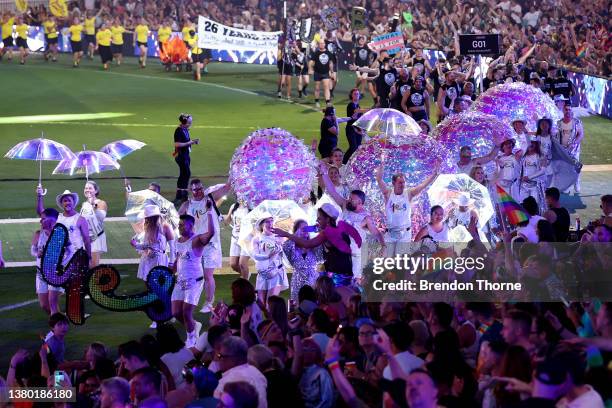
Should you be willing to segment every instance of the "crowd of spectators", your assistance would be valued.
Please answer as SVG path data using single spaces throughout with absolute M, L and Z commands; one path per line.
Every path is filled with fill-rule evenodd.
M 339 23 L 337 37 L 352 42 L 354 32 L 350 16 L 352 6 L 364 7 L 367 11 L 367 28 L 359 33 L 371 35 L 387 32 L 392 25 L 394 14 L 399 16 L 398 27 L 403 31 L 407 45 L 457 53 L 457 35 L 461 33 L 498 33 L 502 35 L 505 52 L 513 53 L 516 61 L 535 45 L 533 54 L 536 59 L 552 64 L 607 77 L 611 75 L 611 36 L 610 3 L 604 0 L 573 2 L 569 0 L 536 2 L 521 0 L 508 0 L 497 2 L 492 0 L 442 1 L 357 0 L 349 1 L 286 1 L 287 17 L 299 18 L 314 17 L 314 28 L 325 31 L 320 15 L 325 7 L 335 7 Z M 175 30 L 180 30 L 186 19 L 195 23 L 199 14 L 228 25 L 252 30 L 271 31 L 283 29 L 283 2 L 276 0 L 234 0 L 207 1 L 187 0 L 178 2 L 170 0 L 155 1 L 151 0 L 80 0 L 70 3 L 70 10 L 78 14 L 90 10 L 101 11 L 100 18 L 119 16 L 124 26 L 134 27 L 139 17 L 145 17 L 151 27 L 157 27 L 166 19 L 170 19 Z M 41 10 L 35 9 L 31 12 L 35 18 Z

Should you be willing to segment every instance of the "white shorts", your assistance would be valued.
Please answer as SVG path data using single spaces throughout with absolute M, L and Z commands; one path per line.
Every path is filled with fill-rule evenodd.
M 217 269 L 222 267 L 222 255 L 221 250 L 208 245 L 204 247 L 202 255 L 202 265 L 204 269 Z
M 91 243 L 91 252 L 94 253 L 94 252 L 101 253 L 106 253 L 107 251 L 107 245 L 106 234 L 104 233 L 101 235 L 95 240 Z
M 249 256 L 247 252 L 238 244 L 238 240 L 232 237 L 231 239 L 229 256 L 232 257 Z
M 36 293 L 39 294 L 45 294 L 49 292 L 49 290 L 58 292 L 63 293 L 65 293 L 65 289 L 61 287 L 57 287 L 52 285 L 49 285 L 42 277 L 39 271 L 36 274 Z
M 194 277 L 188 283 L 178 277 L 171 296 L 171 301 L 181 301 L 193 305 L 198 305 L 200 298 L 204 285 L 204 280 L 203 278 L 196 282 Z

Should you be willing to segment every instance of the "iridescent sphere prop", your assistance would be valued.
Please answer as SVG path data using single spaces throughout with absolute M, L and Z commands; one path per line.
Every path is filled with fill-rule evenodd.
M 528 131 L 535 131 L 537 126 L 537 120 L 545 117 L 551 119 L 555 123 L 562 118 L 562 114 L 558 109 L 551 98 L 540 90 L 528 84 L 521 82 L 514 82 L 497 85 L 489 89 L 477 98 L 471 106 L 469 110 L 493 115 L 509 125 L 514 119 L 525 119 Z
M 284 129 L 276 128 L 258 129 L 250 134 L 236 150 L 230 164 L 230 182 L 239 200 L 244 201 L 249 207 L 253 208 L 265 200 L 293 200 L 299 203 L 305 198 L 309 196 L 316 174 L 316 159 L 312 151 L 300 140 Z
M 468 111 L 457 115 L 453 115 L 443 120 L 433 131 L 432 137 L 447 148 L 451 153 L 455 155 L 455 160 L 459 160 L 459 152 L 461 147 L 467 146 L 471 147 L 472 157 L 487 156 L 495 146 L 501 144 L 504 140 L 515 138 L 515 133 L 510 124 L 500 121 L 496 116 Z
M 391 181 L 393 175 L 400 173 L 404 175 L 406 182 L 406 188 L 413 187 L 421 183 L 438 169 L 440 173 L 454 173 L 452 156 L 446 148 L 429 136 L 421 135 L 420 138 L 411 138 L 409 142 L 398 145 L 384 139 L 373 139 L 363 143 L 351 157 L 347 165 L 349 169 L 346 182 L 353 189 L 360 189 L 366 193 L 366 207 L 381 228 L 385 226 L 385 208 L 384 199 L 376 181 L 376 170 L 382 163 L 384 168 L 383 179 L 390 189 L 392 188 Z M 427 210 L 427 195 L 422 193 L 413 200 L 413 231 L 418 229 L 424 224 L 423 212 Z

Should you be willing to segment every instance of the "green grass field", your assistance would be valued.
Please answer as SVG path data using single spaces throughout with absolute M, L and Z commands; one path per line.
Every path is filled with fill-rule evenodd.
M 72 69 L 68 56 L 62 56 L 57 64 L 45 63 L 40 56 L 32 56 L 25 67 L 5 60 L 0 63 L 3 102 L 0 119 L 0 152 L 5 152 L 18 142 L 43 135 L 68 145 L 72 150 L 97 149 L 114 140 L 132 138 L 145 142 L 148 146 L 124 159 L 121 164 L 135 189 L 145 188 L 148 182 L 155 180 L 161 183 L 164 194 L 172 200 L 178 171 L 172 157 L 172 136 L 180 112 L 189 112 L 194 118 L 192 137 L 203 140 L 192 152 L 192 174 L 211 185 L 226 180 L 229 161 L 235 149 L 251 131 L 260 127 L 283 127 L 308 143 L 319 136 L 320 113 L 315 109 L 312 96 L 298 104 L 276 99 L 276 68 L 235 64 L 212 64 L 201 82 L 193 82 L 189 73 L 167 73 L 154 61 L 144 70 L 138 68 L 135 60 L 129 57 L 122 67 L 112 67 L 110 72 L 103 72 L 98 61 L 84 61 L 80 69 Z M 45 317 L 36 303 L 10 310 L 1 310 L 6 306 L 34 299 L 34 274 L 31 268 L 15 268 L 0 271 L 0 320 L 3 330 L 0 341 L 0 374 L 5 371 L 10 357 L 19 346 L 32 348 L 38 345 L 38 335 L 46 331 Z M 116 314 L 99 309 L 88 302 L 86 311 L 93 315 L 85 326 L 74 328 L 68 338 L 69 358 L 78 358 L 87 343 L 98 339 L 114 347 L 122 341 L 147 333 L 148 324 L 143 313 Z M 34 203 L 38 169 L 35 162 L 1 159 L 0 164 L 0 219 L 35 217 Z M 584 164 L 612 164 L 610 121 L 598 117 L 584 118 L 586 134 L 582 156 Z M 4 243 L 5 258 L 9 261 L 30 261 L 29 242 L 37 223 L 0 224 L 0 238 Z M 118 171 L 92 176 L 101 185 L 103 199 L 109 203 L 109 216 L 122 216 L 125 205 L 123 184 Z M 52 206 L 56 195 L 65 189 L 82 192 L 83 179 L 50 175 L 56 163 L 47 161 L 43 166 L 44 185 L 49 191 L 45 204 Z M 132 230 L 125 222 L 107 223 L 111 258 L 133 258 L 137 255 L 127 244 Z M 577 212 L 596 206 L 597 196 L 610 191 L 610 171 L 598 175 L 580 197 L 567 198 Z M 343 72 L 335 103 L 341 116 L 347 101 L 346 95 L 354 82 L 351 74 Z M 141 290 L 143 284 L 135 280 L 135 266 L 121 266 L 118 270 L 128 275 L 124 283 L 125 292 Z M 219 276 L 217 299 L 229 299 L 228 287 L 235 275 Z M 227 248 L 228 235 L 226 227 L 223 232 L 224 248 Z M 69 115 L 95 115 L 88 120 Z M 124 114 L 117 117 L 103 118 L 106 113 Z M 362 105 L 367 106 L 372 102 L 368 95 Z M 340 145 L 346 148 L 346 141 L 342 135 Z

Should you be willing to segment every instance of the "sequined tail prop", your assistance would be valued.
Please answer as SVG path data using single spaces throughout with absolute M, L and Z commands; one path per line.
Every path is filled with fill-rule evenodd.
M 188 50 L 184 42 L 179 37 L 175 36 L 163 44 L 163 50 L 161 47 L 159 50 L 159 55 L 160 59 L 163 64 L 180 64 L 188 61 Z
M 116 295 L 115 292 L 120 284 L 120 276 L 117 270 L 111 266 L 101 265 L 89 270 L 88 265 L 89 259 L 87 253 L 82 249 L 77 250 L 64 267 L 63 261 L 66 247 L 69 242 L 69 236 L 67 228 L 61 224 L 56 224 L 45 246 L 41 260 L 41 276 L 48 284 L 66 289 L 66 315 L 74 325 L 81 325 L 85 323 L 85 298 L 88 294 L 93 302 L 105 309 L 117 312 L 144 311 L 151 320 L 159 322 L 168 321 L 171 317 L 171 294 L 175 284 L 175 279 L 171 270 L 166 267 L 158 266 L 152 268 L 147 277 L 147 290 L 140 293 L 128 295 Z

